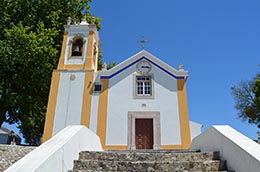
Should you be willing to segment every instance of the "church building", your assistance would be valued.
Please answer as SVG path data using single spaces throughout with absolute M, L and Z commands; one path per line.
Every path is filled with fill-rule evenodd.
M 70 125 L 84 125 L 97 134 L 100 138 L 103 149 L 107 150 L 162 149 L 189 149 L 191 140 L 201 132 L 201 125 L 190 121 L 188 115 L 188 108 L 186 90 L 186 82 L 188 77 L 188 73 L 181 64 L 178 69 L 173 68 L 158 58 L 148 52 L 143 50 L 125 60 L 111 69 L 98 71 L 98 59 L 99 37 L 95 24 L 89 24 L 84 20 L 79 24 L 69 24 L 65 25 L 65 30 L 60 58 L 58 66 L 53 72 L 45 123 L 43 141 L 48 140 L 67 126 Z

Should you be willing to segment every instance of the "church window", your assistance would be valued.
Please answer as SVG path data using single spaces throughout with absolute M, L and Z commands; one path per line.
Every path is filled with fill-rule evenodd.
M 135 82 L 136 81 L 135 89 L 135 93 L 136 97 L 142 97 L 146 96 L 148 97 L 152 96 L 152 81 L 151 76 L 136 76 Z
M 102 83 L 94 83 L 93 88 L 93 92 L 101 92 L 103 88 L 103 87 Z

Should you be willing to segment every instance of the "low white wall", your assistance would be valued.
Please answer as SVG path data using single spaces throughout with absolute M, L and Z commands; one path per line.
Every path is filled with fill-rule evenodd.
M 190 127 L 190 132 L 191 140 L 202 133 L 201 132 L 202 125 L 198 123 L 192 122 L 194 121 L 189 121 Z
M 101 151 L 103 150 L 98 136 L 93 132 L 87 128 L 83 126 L 75 125 L 77 126 L 69 126 L 64 129 L 52 138 L 37 148 L 20 160 L 4 171 L 7 172 L 66 172 L 73 168 L 73 160 L 78 159 L 78 155 L 80 151 L 86 150 L 93 151 Z
M 260 145 L 254 141 L 247 137 L 243 135 L 234 129 L 226 125 L 221 126 L 213 126 L 195 138 L 193 139 L 191 148 L 192 150 L 211 151 L 220 151 L 220 155 L 223 160 L 227 160 L 227 165 L 229 170 L 233 170 L 237 172 L 255 172 L 260 171 Z

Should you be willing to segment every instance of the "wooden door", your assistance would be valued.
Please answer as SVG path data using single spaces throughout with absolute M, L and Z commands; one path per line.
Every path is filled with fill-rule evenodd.
M 135 124 L 135 135 L 136 149 L 153 149 L 153 119 L 136 119 Z

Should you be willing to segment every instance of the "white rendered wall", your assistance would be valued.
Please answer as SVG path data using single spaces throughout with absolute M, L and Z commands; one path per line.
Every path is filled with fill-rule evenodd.
M 73 166 L 73 161 L 78 159 L 79 152 L 84 151 L 102 151 L 102 147 L 98 136 L 90 130 L 84 126 L 68 126 L 56 135 L 18 161 L 6 170 L 5 172 L 67 172 L 68 170 L 72 170 Z
M 193 121 L 189 121 L 190 125 L 190 132 L 191 140 L 200 134 L 201 134 L 201 131 L 202 125 L 194 122 Z
M 62 71 L 60 77 L 60 82 L 58 91 L 56 107 L 55 114 L 53 131 L 53 135 L 54 135 L 69 125 L 80 125 L 81 121 L 82 108 L 84 88 L 85 72 L 67 71 Z M 74 81 L 70 79 L 74 77 L 72 76 L 76 76 L 75 77 Z
M 229 126 L 225 125 L 221 126 L 213 126 L 195 138 L 193 139 L 191 148 L 192 150 L 211 151 L 220 151 L 221 160 L 222 159 L 227 161 L 228 170 L 233 170 L 237 172 L 256 172 L 260 171 L 260 145 L 251 139 L 243 135 Z
M 134 65 L 117 75 L 110 79 L 109 80 L 109 91 L 108 95 L 109 99 L 108 104 L 108 111 L 106 143 L 108 145 L 127 145 L 128 121 L 128 111 L 160 111 L 161 141 L 161 145 L 181 144 L 180 126 L 179 111 L 178 106 L 177 83 L 176 79 L 154 66 L 152 67 L 152 71 L 150 72 L 153 76 L 153 84 L 154 98 L 150 99 L 140 99 L 134 98 L 134 74 L 138 74 L 134 71 L 136 70 L 135 65 Z

